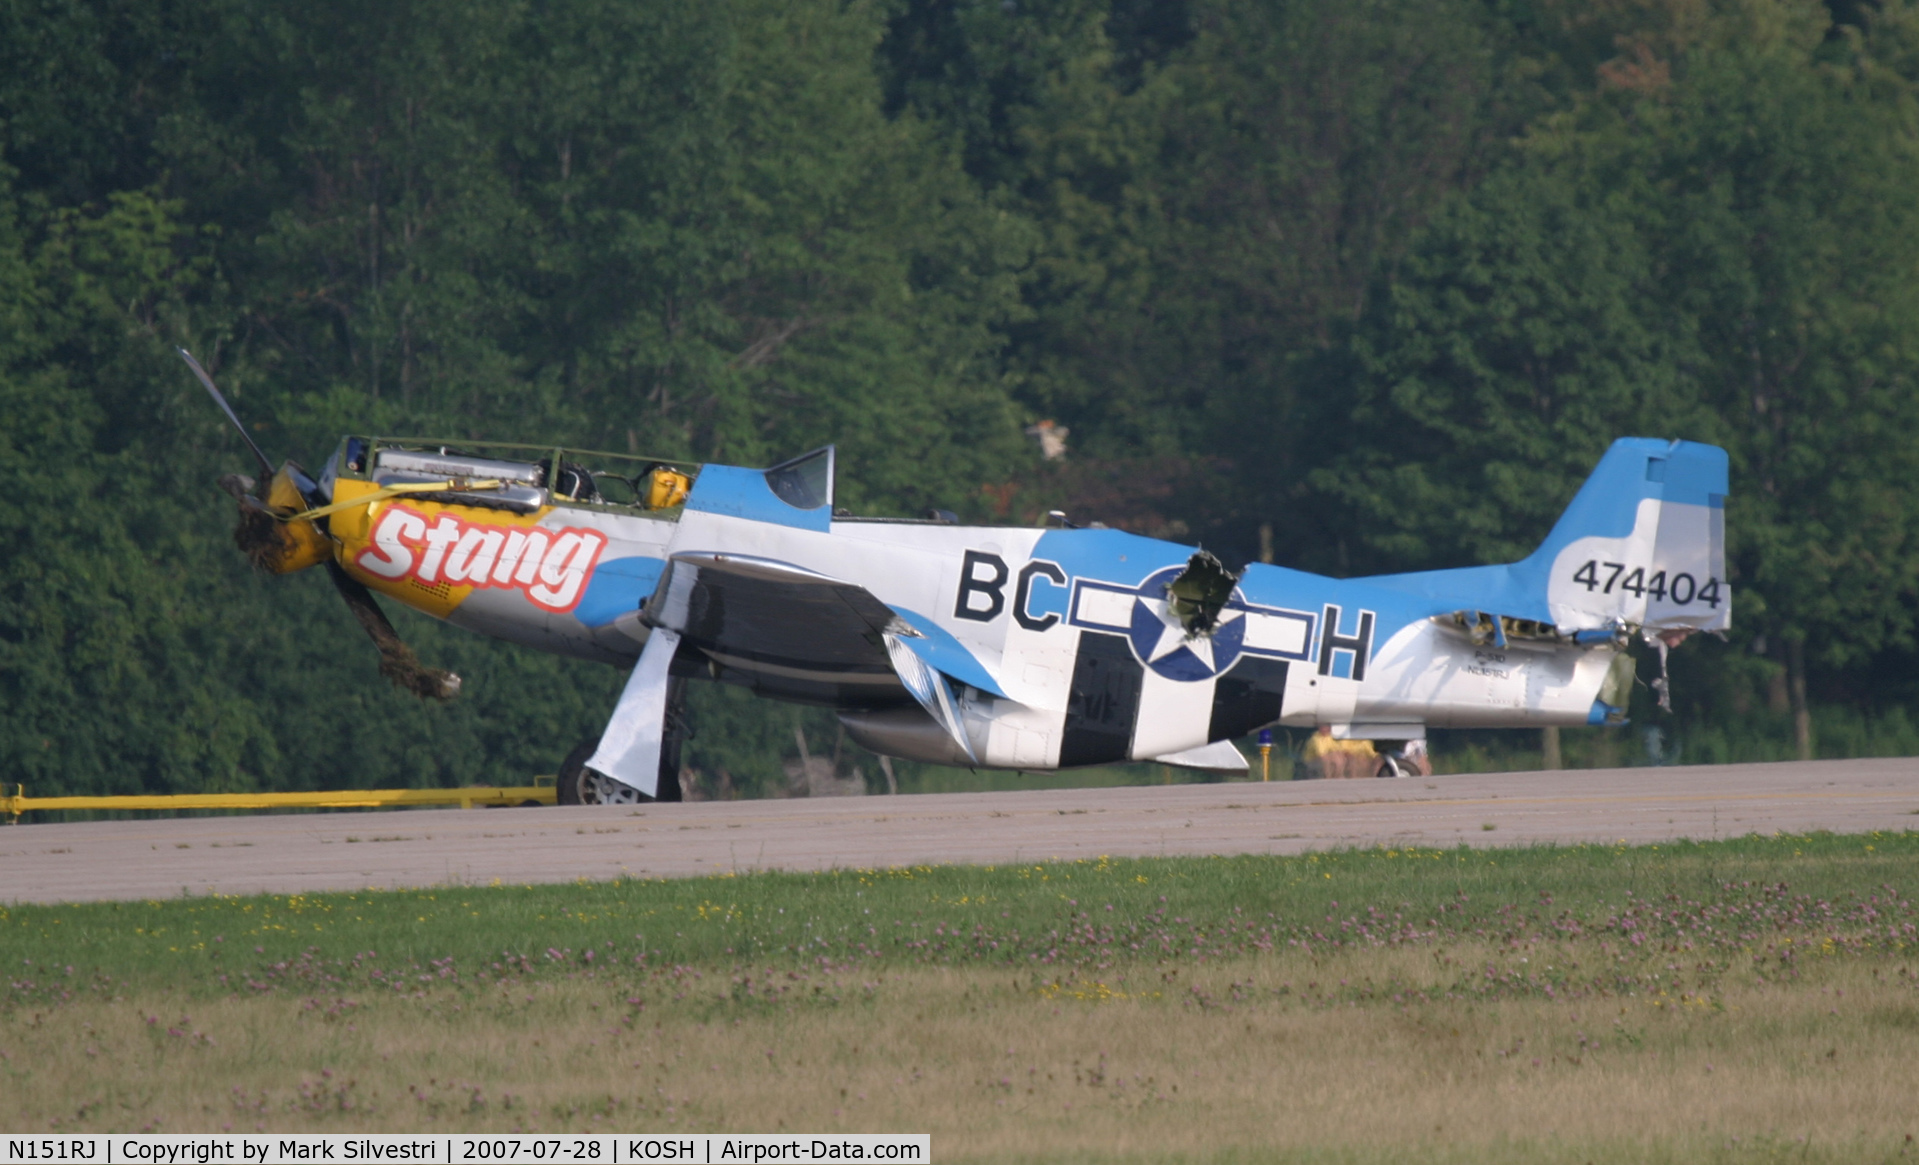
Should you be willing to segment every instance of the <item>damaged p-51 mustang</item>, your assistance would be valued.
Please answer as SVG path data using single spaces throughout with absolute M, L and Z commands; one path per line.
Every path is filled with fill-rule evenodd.
M 323 564 L 381 650 L 383 674 L 424 696 L 450 697 L 459 680 L 418 664 L 377 607 L 376 593 L 484 635 L 633 670 L 601 738 L 577 749 L 561 773 L 562 803 L 676 800 L 686 681 L 739 683 L 766 697 L 832 707 L 854 740 L 878 754 L 957 766 L 1036 770 L 1148 760 L 1228 772 L 1247 767 L 1231 741 L 1266 726 L 1339 726 L 1341 735 L 1387 742 L 1422 741 L 1427 727 L 1527 727 L 1619 723 L 1633 678 L 1632 636 L 1663 650 L 1696 632 L 1727 629 L 1732 601 L 1722 559 L 1727 457 L 1719 448 L 1683 441 L 1620 439 L 1608 450 L 1542 545 L 1520 563 L 1341 580 L 1255 563 L 1234 574 L 1207 552 L 1109 529 L 974 527 L 942 514 L 915 520 L 852 517 L 834 508 L 834 449 L 824 448 L 768 469 L 683 465 L 542 447 L 355 436 L 344 439 L 316 479 L 290 462 L 275 470 L 255 446 L 262 477 L 222 479 L 242 507 L 240 541 L 258 563 L 279 574 Z M 187 356 L 196 374 L 232 418 L 209 377 Z M 1397 772 L 1390 747 L 1380 770 Z

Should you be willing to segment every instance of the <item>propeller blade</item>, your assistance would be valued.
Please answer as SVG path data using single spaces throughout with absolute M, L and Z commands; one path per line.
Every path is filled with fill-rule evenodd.
M 239 433 L 260 464 L 263 480 L 271 479 L 274 473 L 272 464 L 254 441 L 227 401 L 217 388 L 209 375 L 191 354 L 184 347 L 177 347 L 177 351 Z
M 381 658 L 380 673 L 397 687 L 410 691 L 424 699 L 451 700 L 458 694 L 462 682 L 459 676 L 448 671 L 425 667 L 410 648 L 401 638 L 366 587 L 350 576 L 334 560 L 326 561 L 329 575 L 336 588 L 376 646 Z

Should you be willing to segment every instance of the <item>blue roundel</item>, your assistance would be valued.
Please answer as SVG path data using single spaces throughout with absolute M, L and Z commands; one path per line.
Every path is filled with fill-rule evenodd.
M 1185 568 L 1171 567 L 1149 576 L 1138 588 L 1131 615 L 1129 639 L 1137 659 L 1157 674 L 1176 681 L 1193 682 L 1211 679 L 1229 670 L 1242 652 L 1245 630 L 1244 618 L 1232 609 L 1240 601 L 1237 593 L 1211 636 L 1188 638 L 1177 620 L 1168 615 L 1166 588 Z

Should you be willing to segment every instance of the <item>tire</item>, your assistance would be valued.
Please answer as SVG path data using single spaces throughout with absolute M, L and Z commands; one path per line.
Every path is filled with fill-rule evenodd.
M 583 769 L 579 787 L 583 805 L 598 806 L 643 804 L 655 799 L 623 783 L 589 769 Z
M 597 746 L 597 741 L 589 741 L 579 745 L 568 754 L 561 767 L 557 779 L 557 803 L 562 806 L 582 805 L 581 780 L 586 771 L 585 762 L 591 757 Z
M 1381 762 L 1375 776 L 1379 778 L 1389 779 L 1403 777 L 1405 774 L 1392 756 L 1388 755 L 1381 758 Z
M 562 806 L 590 806 L 643 804 L 656 800 L 640 791 L 588 768 L 586 763 L 597 749 L 598 741 L 589 741 L 575 748 L 564 761 L 557 779 L 557 803 Z M 671 791 L 674 796 L 657 800 L 678 800 L 676 781 Z
M 557 777 L 557 803 L 563 806 L 586 805 L 625 805 L 658 802 L 677 802 L 682 800 L 679 774 L 683 744 L 690 734 L 685 711 L 685 680 L 676 678 L 669 681 L 661 770 L 656 796 L 650 796 L 588 768 L 586 763 L 597 749 L 598 740 L 582 743 L 568 754 Z
M 681 802 L 683 798 L 679 777 L 684 744 L 691 734 L 686 711 L 686 680 L 674 677 L 669 682 L 662 751 L 661 773 L 657 787 L 658 793 L 656 800 L 664 802 Z

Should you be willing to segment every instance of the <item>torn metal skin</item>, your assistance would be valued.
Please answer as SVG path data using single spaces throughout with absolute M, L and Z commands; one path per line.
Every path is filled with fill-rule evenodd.
M 1510 641 L 1546 643 L 1560 645 L 1593 646 L 1609 643 L 1622 650 L 1629 642 L 1631 629 L 1621 626 L 1592 631 L 1569 631 L 1544 621 L 1500 615 L 1474 610 L 1460 610 L 1433 617 L 1432 621 L 1441 627 L 1464 634 L 1475 646 L 1504 648 Z
M 1510 641 L 1589 646 L 1608 644 L 1620 653 L 1609 672 L 1608 681 L 1599 698 L 1611 708 L 1625 708 L 1633 672 L 1630 656 L 1624 654 L 1635 632 L 1655 651 L 1659 662 L 1659 675 L 1649 683 L 1661 711 L 1672 712 L 1668 654 L 1697 631 L 1690 627 L 1647 628 L 1618 626 L 1595 631 L 1568 631 L 1542 621 L 1494 615 L 1482 611 L 1462 610 L 1432 618 L 1437 625 L 1465 635 L 1475 646 L 1505 648 Z
M 1184 571 L 1165 587 L 1170 610 L 1186 630 L 1188 639 L 1209 635 L 1217 628 L 1220 614 L 1231 597 L 1239 579 L 1238 575 L 1226 569 L 1220 560 L 1208 551 L 1200 550 L 1191 556 Z
M 1670 679 L 1668 667 L 1669 651 L 1682 643 L 1696 631 L 1692 627 L 1673 627 L 1655 631 L 1649 630 L 1642 632 L 1645 640 L 1656 652 L 1659 662 L 1659 675 L 1649 685 L 1656 694 L 1658 707 L 1668 713 L 1672 712 Z

